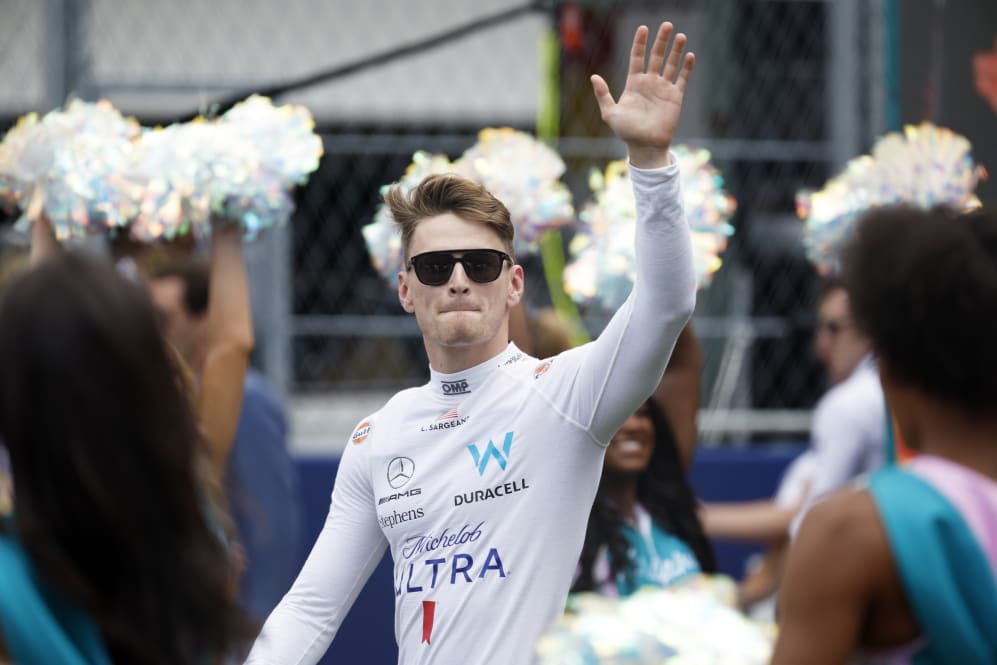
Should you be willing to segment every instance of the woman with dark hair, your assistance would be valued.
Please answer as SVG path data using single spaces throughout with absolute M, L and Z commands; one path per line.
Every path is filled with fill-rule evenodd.
M 151 303 L 142 288 L 120 276 L 112 267 L 72 253 L 49 255 L 9 286 L 0 305 L 0 435 L 8 448 L 16 492 L 14 518 L 2 524 L 0 545 L 0 642 L 15 663 L 102 663 L 163 665 L 216 663 L 238 651 L 253 634 L 232 593 L 229 558 L 205 489 L 202 432 L 192 405 L 178 379 L 178 368 L 160 333 Z
M 624 423 L 607 448 L 602 478 L 590 516 L 573 592 L 597 591 L 606 595 L 628 595 L 641 586 L 667 586 L 691 574 L 716 572 L 714 553 L 697 517 L 695 497 L 688 482 L 672 430 L 653 398 L 649 399 Z

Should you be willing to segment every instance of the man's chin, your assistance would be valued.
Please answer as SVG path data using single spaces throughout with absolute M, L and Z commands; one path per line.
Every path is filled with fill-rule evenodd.
M 489 336 L 482 330 L 480 326 L 463 325 L 449 327 L 448 329 L 441 331 L 440 341 L 443 346 L 452 347 L 462 347 L 478 345 L 486 341 Z
M 481 334 L 457 334 L 445 336 L 442 340 L 442 345 L 448 347 L 466 347 L 478 345 L 486 341 Z

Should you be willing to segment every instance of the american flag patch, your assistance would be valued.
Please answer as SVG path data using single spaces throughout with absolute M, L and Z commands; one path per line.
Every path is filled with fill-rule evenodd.
M 437 421 L 441 421 L 445 420 L 456 419 L 458 418 L 458 410 L 455 408 L 446 412 L 437 418 Z

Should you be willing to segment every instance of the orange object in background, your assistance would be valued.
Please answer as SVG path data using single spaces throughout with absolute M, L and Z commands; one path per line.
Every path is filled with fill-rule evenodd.
M 913 449 L 907 446 L 904 442 L 897 423 L 895 416 L 892 411 L 888 409 L 889 419 L 887 423 L 886 454 L 886 460 L 888 464 L 904 465 L 917 454 Z
M 906 446 L 900 433 L 895 419 L 891 412 L 890 417 L 894 419 L 893 423 L 895 458 L 898 464 L 904 464 L 915 456 L 916 452 L 912 449 Z

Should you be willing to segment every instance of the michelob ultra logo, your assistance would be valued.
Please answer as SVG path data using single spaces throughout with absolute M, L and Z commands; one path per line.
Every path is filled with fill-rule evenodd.
M 514 433 L 510 431 L 504 435 L 501 452 L 491 439 L 489 440 L 483 451 L 480 451 L 476 444 L 469 444 L 467 447 L 480 476 L 483 476 L 484 472 L 488 466 L 490 460 L 494 459 L 503 471 L 506 469 L 508 460 L 510 454 Z

